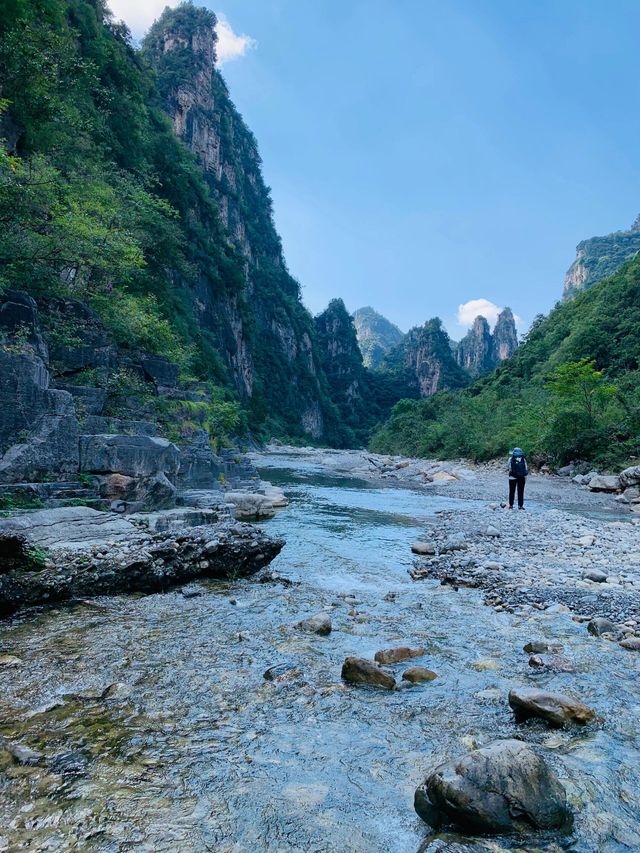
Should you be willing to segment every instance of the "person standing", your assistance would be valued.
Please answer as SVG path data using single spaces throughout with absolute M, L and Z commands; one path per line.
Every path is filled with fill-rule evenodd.
M 510 453 L 508 469 L 509 477 L 509 510 L 513 510 L 514 506 L 514 500 L 517 489 L 518 505 L 519 510 L 524 510 L 524 493 L 526 478 L 528 474 L 528 467 L 524 453 L 521 448 L 516 447 Z

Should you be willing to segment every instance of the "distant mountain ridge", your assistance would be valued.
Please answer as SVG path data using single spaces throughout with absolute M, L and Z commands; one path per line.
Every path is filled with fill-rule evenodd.
M 589 238 L 580 242 L 576 248 L 576 258 L 566 273 L 563 294 L 563 300 L 570 299 L 578 293 L 611 276 L 622 267 L 624 263 L 640 252 L 640 214 L 629 229 L 615 232 L 605 236 Z
M 458 344 L 453 344 L 453 351 L 458 365 L 467 371 L 474 378 L 490 372 L 497 367 L 499 363 L 512 356 L 518 347 L 518 337 L 513 312 L 507 307 L 499 314 L 493 334 L 485 317 L 477 316 L 470 330 Z

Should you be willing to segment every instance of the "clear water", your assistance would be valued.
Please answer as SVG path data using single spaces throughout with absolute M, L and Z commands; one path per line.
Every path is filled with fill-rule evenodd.
M 497 737 L 520 736 L 542 747 L 564 783 L 577 815 L 572 837 L 520 841 L 519 850 L 623 851 L 640 849 L 640 656 L 591 637 L 565 615 L 516 617 L 482 606 L 478 593 L 409 580 L 410 543 L 429 526 L 439 524 L 438 510 L 467 509 L 469 502 L 334 478 L 295 459 L 275 458 L 266 477 L 283 485 L 292 503 L 264 528 L 288 541 L 271 568 L 294 585 L 248 581 L 202 584 L 202 596 L 186 599 L 177 591 L 163 595 L 99 599 L 100 610 L 86 606 L 62 607 L 0 623 L 0 653 L 21 657 L 21 668 L 0 668 L 0 733 L 46 754 L 46 764 L 27 768 L 0 757 L 0 850 L 165 851 L 323 851 L 415 853 L 429 831 L 413 812 L 413 791 L 433 764 Z M 581 731 L 551 731 L 540 725 L 516 726 L 506 702 L 507 689 L 520 683 L 574 690 L 596 708 L 606 722 Z M 426 647 L 426 656 L 418 661 L 439 673 L 436 682 L 397 692 L 345 687 L 339 673 L 345 655 L 372 657 L 377 649 L 396 644 Z M 530 639 L 561 641 L 579 672 L 542 675 L 531 670 L 521 646 Z M 303 634 L 291 628 L 298 620 L 329 607 L 334 629 L 328 638 Z M 264 681 L 263 671 L 282 662 L 299 671 L 281 682 Z M 498 701 L 473 696 L 490 687 L 502 692 Z M 510 847 L 507 839 L 495 839 L 496 851 Z M 109 696 L 99 697 L 113 683 Z

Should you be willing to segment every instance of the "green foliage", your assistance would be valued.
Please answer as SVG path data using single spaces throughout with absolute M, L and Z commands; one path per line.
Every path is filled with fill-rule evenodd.
M 613 276 L 557 307 L 547 317 L 536 318 L 526 339 L 513 357 L 470 388 L 456 393 L 438 394 L 424 401 L 402 401 L 396 405 L 389 420 L 375 434 L 370 445 L 373 450 L 443 458 L 461 456 L 482 460 L 505 455 L 513 445 L 523 446 L 532 460 L 559 464 L 580 459 L 616 468 L 640 452 L 640 260 L 634 258 Z
M 44 505 L 41 499 L 36 497 L 30 497 L 15 495 L 2 495 L 0 498 L 0 511 L 25 510 L 42 508 Z

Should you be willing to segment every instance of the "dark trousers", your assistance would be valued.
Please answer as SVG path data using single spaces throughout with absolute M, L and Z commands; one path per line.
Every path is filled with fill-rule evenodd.
M 517 487 L 518 499 L 518 506 L 523 508 L 525 482 L 526 478 L 522 476 L 514 479 L 509 479 L 509 506 L 513 508 L 516 489 Z

